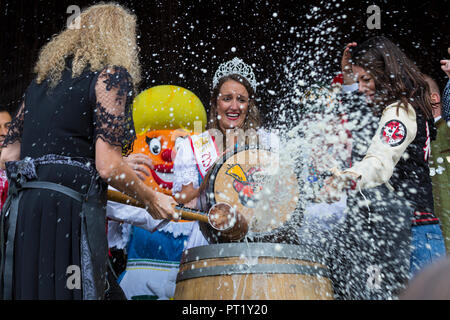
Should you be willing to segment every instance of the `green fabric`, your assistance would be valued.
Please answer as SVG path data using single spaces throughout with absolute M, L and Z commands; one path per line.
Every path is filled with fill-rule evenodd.
M 450 250 L 450 129 L 444 119 L 440 119 L 436 124 L 437 132 L 436 140 L 432 141 L 431 146 L 431 155 L 430 168 L 432 172 L 433 193 L 434 199 L 435 213 L 440 220 L 447 251 L 448 253 Z M 436 173 L 433 175 L 433 170 Z

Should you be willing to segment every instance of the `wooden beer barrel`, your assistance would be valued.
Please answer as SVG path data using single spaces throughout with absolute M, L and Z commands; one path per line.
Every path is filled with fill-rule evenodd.
M 316 254 L 308 252 L 302 246 L 268 243 L 223 243 L 192 248 L 183 253 L 180 267 L 177 277 L 177 281 L 174 299 L 179 300 L 333 300 L 332 284 L 324 260 Z

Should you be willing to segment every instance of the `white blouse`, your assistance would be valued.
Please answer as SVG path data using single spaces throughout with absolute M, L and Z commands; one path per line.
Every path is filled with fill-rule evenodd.
M 174 195 L 182 190 L 182 187 L 188 185 L 192 183 L 194 188 L 199 188 L 199 173 L 195 159 L 194 154 L 191 147 L 190 141 L 187 137 L 179 144 L 174 162 L 173 170 L 174 176 L 172 192 L 173 196 Z
M 174 196 L 181 191 L 183 187 L 192 183 L 194 188 L 199 188 L 200 184 L 200 176 L 199 172 L 193 151 L 191 147 L 190 140 L 186 137 L 179 145 L 174 162 L 174 175 L 172 192 Z M 262 146 L 266 148 L 270 148 L 276 152 L 278 149 L 278 136 L 261 129 L 258 131 L 259 141 Z M 207 240 L 204 237 L 199 228 L 199 223 L 196 221 L 192 229 L 192 233 L 187 241 L 186 249 L 194 247 L 208 244 Z M 195 209 L 206 210 L 206 194 L 204 190 L 197 201 Z

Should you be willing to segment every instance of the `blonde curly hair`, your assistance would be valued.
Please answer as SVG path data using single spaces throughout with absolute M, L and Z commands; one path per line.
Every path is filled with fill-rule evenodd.
M 83 10 L 80 15 L 80 28 L 66 28 L 57 35 L 41 49 L 38 60 L 34 69 L 37 74 L 37 84 L 48 78 L 53 88 L 59 81 L 66 63 L 65 58 L 73 56 L 72 69 L 72 77 L 78 77 L 88 65 L 91 71 L 98 71 L 107 66 L 120 66 L 126 68 L 131 75 L 134 87 L 136 88 L 141 79 L 141 75 L 136 38 L 136 16 L 123 7 L 115 3 L 99 3 Z

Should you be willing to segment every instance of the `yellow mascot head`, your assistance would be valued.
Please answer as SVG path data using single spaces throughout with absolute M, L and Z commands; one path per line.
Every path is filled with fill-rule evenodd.
M 199 133 L 194 131 L 194 129 L 202 131 L 206 125 L 207 117 L 205 109 L 199 98 L 192 92 L 182 87 L 171 85 L 161 85 L 146 90 L 140 93 L 135 99 L 133 105 L 133 118 L 137 138 L 134 143 L 133 149 L 133 153 L 142 153 L 148 155 L 152 160 L 154 168 L 145 183 L 160 192 L 170 195 L 172 195 L 173 167 L 173 163 L 176 152 L 177 145 L 180 139 L 190 134 Z

